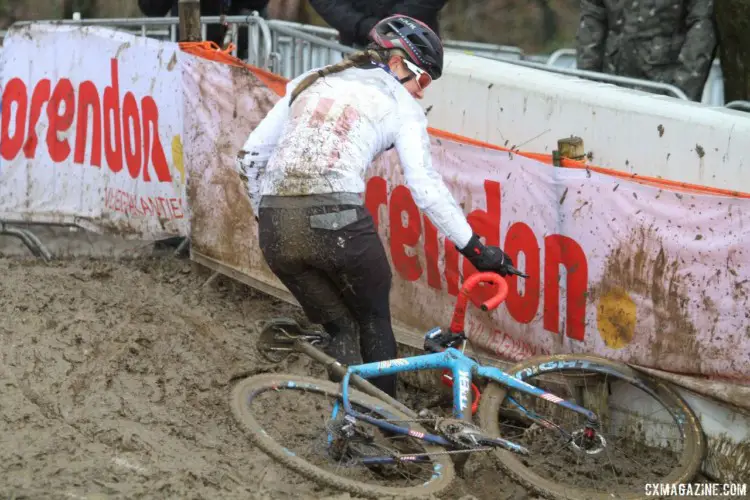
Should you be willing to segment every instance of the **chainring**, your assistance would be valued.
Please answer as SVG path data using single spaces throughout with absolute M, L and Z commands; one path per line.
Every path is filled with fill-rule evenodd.
M 438 432 L 457 447 L 464 449 L 471 449 L 481 447 L 480 438 L 484 436 L 483 431 L 478 426 L 462 420 L 450 418 L 441 418 L 435 423 L 435 427 Z

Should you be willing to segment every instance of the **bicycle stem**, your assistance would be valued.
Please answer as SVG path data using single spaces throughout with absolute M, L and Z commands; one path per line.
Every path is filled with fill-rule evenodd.
M 301 340 L 296 340 L 294 346 L 295 350 L 299 352 L 307 355 L 324 366 L 328 370 L 341 381 L 347 373 L 347 368 L 332 357 L 308 343 Z M 350 380 L 352 385 L 364 393 L 381 400 L 393 406 L 398 409 L 410 418 L 418 418 L 417 413 L 412 410 L 376 387 L 365 379 L 356 374 L 352 374 Z

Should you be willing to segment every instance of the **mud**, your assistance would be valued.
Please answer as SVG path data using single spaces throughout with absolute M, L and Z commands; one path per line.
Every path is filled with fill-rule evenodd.
M 0 498 L 31 499 L 171 498 L 212 499 L 326 498 L 345 499 L 350 495 L 316 486 L 273 461 L 250 444 L 230 413 L 229 392 L 235 379 L 273 368 L 261 362 L 255 353 L 252 326 L 257 319 L 286 315 L 298 317 L 298 310 L 222 277 L 203 287 L 210 272 L 182 259 L 142 259 L 125 261 L 67 260 L 45 265 L 37 261 L 0 258 L 0 445 Z M 497 471 L 488 457 L 471 459 L 462 478 L 445 498 L 516 499 L 534 498 Z M 297 372 L 321 376 L 307 359 L 298 359 L 284 368 Z

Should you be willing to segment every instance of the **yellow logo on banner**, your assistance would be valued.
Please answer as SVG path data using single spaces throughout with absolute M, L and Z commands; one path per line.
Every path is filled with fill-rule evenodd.
M 636 324 L 636 305 L 625 289 L 618 287 L 613 287 L 601 295 L 597 308 L 597 323 L 600 336 L 608 347 L 612 349 L 620 349 L 626 346 L 633 340 Z
M 173 137 L 171 148 L 172 146 L 172 156 L 175 168 L 180 172 L 181 180 L 181 184 L 185 184 L 186 180 L 184 164 L 183 149 L 181 138 L 179 134 L 178 134 Z

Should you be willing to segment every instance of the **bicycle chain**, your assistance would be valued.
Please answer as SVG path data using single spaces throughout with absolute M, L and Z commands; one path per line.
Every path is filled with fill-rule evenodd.
M 454 450 L 438 452 L 428 453 L 419 453 L 413 454 L 395 455 L 391 458 L 397 459 L 407 457 L 428 457 L 442 455 L 448 455 L 464 453 L 470 453 L 487 451 L 491 451 L 494 449 L 489 447 L 479 448 L 459 450 Z
M 481 448 L 476 448 L 453 450 L 448 450 L 440 452 L 407 454 L 393 455 L 392 458 L 397 459 L 407 457 L 411 458 L 414 457 L 426 457 L 457 454 L 464 453 L 470 453 L 487 451 L 491 451 L 495 448 L 489 447 L 485 447 Z M 426 418 L 424 419 L 391 419 L 385 420 L 390 423 L 402 422 L 430 422 L 436 425 L 436 420 L 433 418 Z

